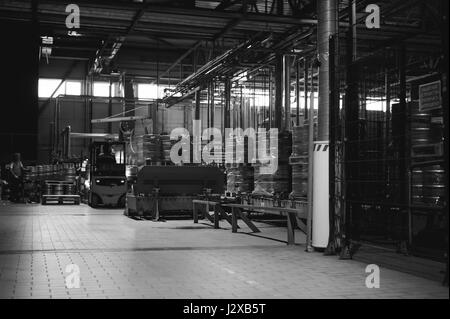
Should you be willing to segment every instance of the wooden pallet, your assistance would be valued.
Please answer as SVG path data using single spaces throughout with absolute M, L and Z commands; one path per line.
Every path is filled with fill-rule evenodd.
M 57 205 L 79 205 L 81 201 L 81 199 L 79 195 L 42 195 L 41 202 L 42 205 L 48 205 L 52 204 Z

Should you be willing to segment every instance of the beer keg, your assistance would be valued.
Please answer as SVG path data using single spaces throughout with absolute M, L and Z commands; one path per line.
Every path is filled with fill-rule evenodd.
M 55 184 L 53 187 L 53 195 L 64 195 L 64 185 L 62 184 Z
M 53 189 L 53 185 L 51 184 L 46 183 L 44 186 L 43 190 L 43 194 L 46 195 L 53 195 L 54 190 Z
M 160 136 L 162 151 L 162 160 L 166 162 L 170 162 L 171 161 L 170 154 L 172 147 L 175 143 L 175 141 L 170 139 L 170 136 L 168 135 L 162 135 Z
M 76 170 L 74 166 L 70 167 L 70 165 L 66 170 L 64 180 L 68 182 L 75 182 L 76 176 Z
M 444 180 L 445 176 L 445 172 L 442 165 L 432 165 L 434 166 L 427 167 L 420 169 L 414 169 L 412 173 L 412 200 L 413 204 L 424 205 L 436 205 L 441 206 L 446 195 L 445 185 Z
M 74 184 L 68 184 L 64 185 L 64 195 L 76 195 L 76 185 Z
M 143 135 L 143 155 L 145 160 L 152 163 L 159 162 L 161 159 L 161 144 L 159 136 L 154 134 Z

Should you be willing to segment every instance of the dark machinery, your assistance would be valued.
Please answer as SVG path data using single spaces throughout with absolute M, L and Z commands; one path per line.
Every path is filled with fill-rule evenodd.
M 171 212 L 177 212 L 192 213 L 192 200 L 198 198 L 198 195 L 211 194 L 222 194 L 224 191 L 224 182 L 225 176 L 223 170 L 217 167 L 207 166 L 145 166 L 139 172 L 137 176 L 137 182 L 134 186 L 132 192 L 127 194 L 127 205 L 125 214 L 129 216 L 151 216 L 155 219 L 159 219 L 160 213 Z
M 90 159 L 89 182 L 88 202 L 91 207 L 108 206 L 125 207 L 125 197 L 127 190 L 127 185 L 125 155 L 125 144 L 122 142 L 106 142 L 93 142 L 90 147 Z

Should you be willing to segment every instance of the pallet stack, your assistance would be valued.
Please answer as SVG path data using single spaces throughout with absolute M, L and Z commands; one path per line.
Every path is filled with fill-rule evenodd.
M 55 204 L 63 205 L 64 204 L 68 204 L 79 205 L 81 201 L 80 197 L 77 193 L 77 190 L 75 182 L 65 181 L 53 181 L 47 180 L 44 185 L 42 199 L 41 201 L 42 205 Z

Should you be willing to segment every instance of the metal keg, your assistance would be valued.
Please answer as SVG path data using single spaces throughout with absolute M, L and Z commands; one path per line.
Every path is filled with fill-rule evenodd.
M 253 167 L 245 164 L 238 165 L 234 163 L 234 166 L 227 168 L 227 191 L 237 193 L 243 193 L 247 194 L 252 192 L 254 187 L 254 180 Z
M 31 166 L 29 167 L 30 171 L 30 177 L 33 181 L 34 180 L 36 179 L 37 171 L 36 166 Z
M 441 165 L 435 165 L 421 169 L 414 169 L 412 173 L 412 202 L 415 204 L 424 205 L 442 205 L 444 199 L 446 195 L 445 182 L 444 184 L 445 175 L 445 171 Z
M 38 179 L 42 179 L 44 176 L 44 167 L 41 165 L 40 165 L 36 167 L 36 174 Z
M 31 175 L 31 168 L 32 167 L 28 166 L 23 168 L 25 169 L 24 174 L 23 176 L 24 180 L 28 181 L 32 180 Z
M 175 141 L 170 139 L 170 136 L 168 135 L 162 135 L 160 136 L 162 151 L 162 160 L 166 162 L 170 162 L 171 161 L 170 154 L 172 147 L 175 143 Z
M 308 125 L 303 125 L 305 126 L 297 126 L 293 128 L 292 139 L 292 156 L 303 156 L 308 155 L 308 150 L 309 132 Z
M 307 160 L 306 158 L 306 163 L 294 165 L 292 167 L 292 191 L 290 195 L 291 198 L 305 197 L 307 196 L 308 176 L 308 165 Z
M 54 190 L 53 189 L 53 185 L 51 184 L 46 183 L 43 190 L 44 195 L 53 195 Z
M 146 161 L 155 162 L 161 161 L 161 145 L 159 136 L 154 134 L 143 135 L 143 155 Z
M 53 195 L 64 195 L 64 185 L 62 184 L 55 184 L 53 188 Z
M 76 195 L 76 185 L 74 184 L 68 184 L 64 185 L 64 195 Z
M 75 182 L 76 176 L 76 171 L 75 167 L 71 166 L 73 167 L 68 167 L 65 172 L 65 175 L 64 180 L 68 182 Z
M 271 183 L 273 184 L 272 188 L 274 193 L 277 194 L 286 194 L 290 192 L 291 185 L 290 184 L 290 166 L 287 164 L 283 164 L 279 163 L 277 171 L 272 176 L 272 177 Z

